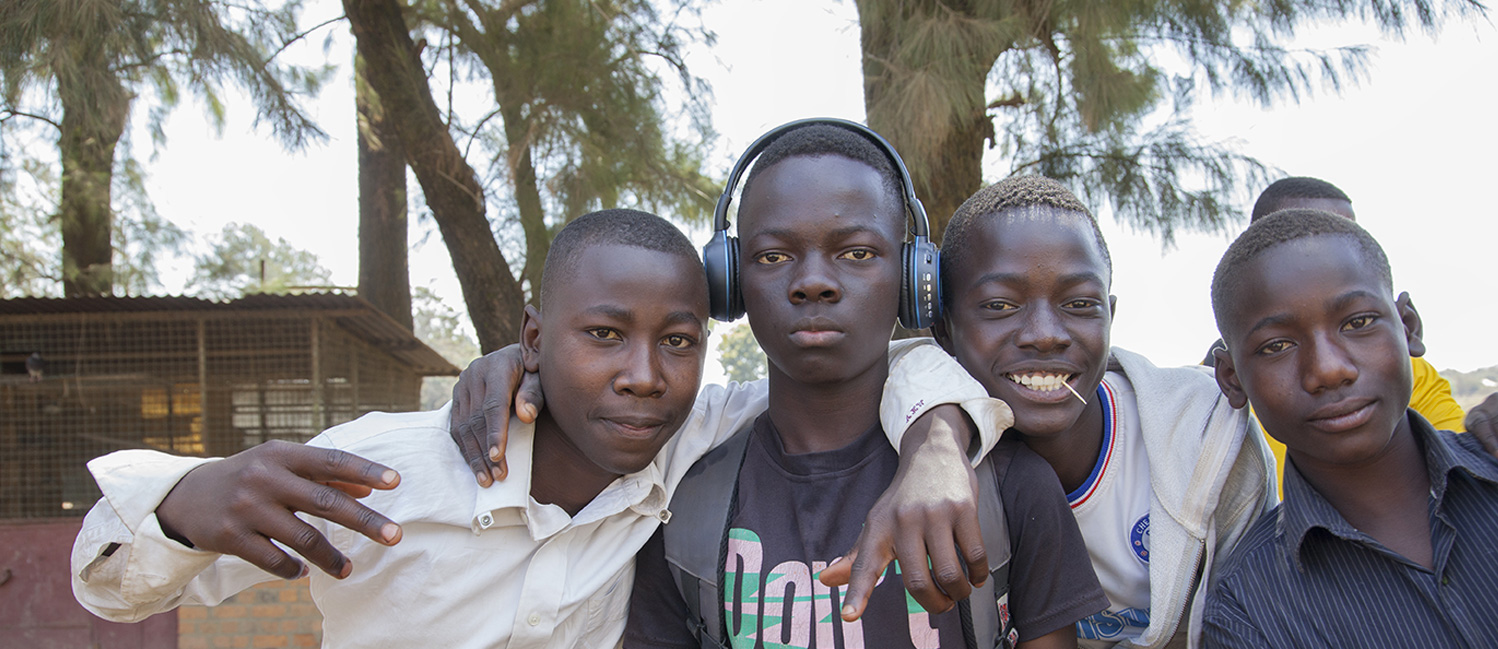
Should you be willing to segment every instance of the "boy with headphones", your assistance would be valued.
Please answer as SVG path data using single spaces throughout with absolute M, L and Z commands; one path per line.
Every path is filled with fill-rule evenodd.
M 935 249 L 924 241 L 925 218 L 896 154 L 877 134 L 853 123 L 812 120 L 775 129 L 750 148 L 732 178 L 759 155 L 743 189 L 738 241 L 727 236 L 724 204 L 720 202 L 718 233 L 706 249 L 714 316 L 732 318 L 744 311 L 769 360 L 769 408 L 754 423 L 691 468 L 672 502 L 673 518 L 639 554 L 625 647 L 769 646 L 862 647 L 1004 646 L 1055 647 L 1075 644 L 1072 623 L 1107 606 L 1059 483 L 1044 461 L 1017 443 L 1001 441 L 978 469 L 979 508 L 992 578 L 957 610 L 926 612 L 903 587 L 898 563 L 874 590 L 861 620 L 839 619 L 844 591 L 821 586 L 816 575 L 856 541 L 863 520 L 897 472 L 896 454 L 884 441 L 883 425 L 898 425 L 905 413 L 878 413 L 888 371 L 886 344 L 897 317 L 908 327 L 925 327 L 935 314 Z M 916 242 L 903 244 L 907 214 L 915 220 Z M 956 551 L 938 542 L 926 548 L 933 556 Z

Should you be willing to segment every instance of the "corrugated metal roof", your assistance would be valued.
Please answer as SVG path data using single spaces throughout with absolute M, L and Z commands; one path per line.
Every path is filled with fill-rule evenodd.
M 358 296 L 335 293 L 305 293 L 301 294 L 254 294 L 230 301 L 217 301 L 187 296 L 95 297 L 59 298 L 27 297 L 0 300 L 0 322 L 7 316 L 131 313 L 201 313 L 219 316 L 238 314 L 269 314 L 273 312 L 337 312 L 330 319 L 355 336 L 395 357 L 422 375 L 457 375 L 460 370 L 388 316 Z

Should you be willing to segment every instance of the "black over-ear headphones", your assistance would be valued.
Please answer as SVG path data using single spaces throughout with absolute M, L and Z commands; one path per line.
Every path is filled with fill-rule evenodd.
M 871 141 L 887 154 L 901 181 L 905 209 L 912 223 L 913 239 L 902 246 L 902 279 L 898 322 L 907 329 L 925 329 L 939 317 L 939 249 L 929 241 L 929 225 L 924 207 L 916 196 L 907 168 L 894 148 L 879 134 L 859 123 L 833 118 L 814 118 L 794 121 L 775 128 L 758 138 L 737 162 L 717 203 L 714 215 L 714 236 L 703 248 L 704 263 L 708 280 L 711 316 L 722 321 L 733 321 L 745 313 L 739 282 L 739 238 L 730 235 L 727 213 L 739 180 L 759 154 L 779 137 L 792 130 L 809 125 L 823 124 L 851 130 Z

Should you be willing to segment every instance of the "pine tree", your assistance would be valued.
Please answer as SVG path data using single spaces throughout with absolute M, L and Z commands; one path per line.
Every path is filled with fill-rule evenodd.
M 288 146 L 297 147 L 323 135 L 297 108 L 294 91 L 313 90 L 321 78 L 321 72 L 273 65 L 275 48 L 295 39 L 297 1 L 272 9 L 259 2 L 213 2 L 201 0 L 10 0 L 0 4 L 0 139 L 11 152 L 32 132 L 13 124 L 17 117 L 55 130 L 61 168 L 57 213 L 61 240 L 61 278 L 66 296 L 112 294 L 116 283 L 113 264 L 115 171 L 122 168 L 117 149 L 140 96 L 149 93 L 153 101 L 146 115 L 154 137 L 161 138 L 161 122 L 186 91 L 200 96 L 218 122 L 225 111 L 218 94 L 228 81 L 248 91 L 261 116 Z
M 1343 20 L 1370 20 L 1395 37 L 1414 26 L 1432 31 L 1451 18 L 1486 15 L 1478 0 L 1271 0 L 1267 2 L 1177 0 L 856 0 L 860 18 L 868 124 L 889 138 L 903 154 L 938 234 L 958 205 L 982 185 L 984 148 L 997 148 L 1011 173 L 1040 173 L 1063 181 L 1093 205 L 1110 204 L 1114 215 L 1128 225 L 1157 234 L 1168 244 L 1177 228 L 1214 230 L 1241 214 L 1233 198 L 1242 185 L 1262 187 L 1266 167 L 1221 143 L 1200 141 L 1183 117 L 1197 88 L 1248 98 L 1264 105 L 1298 100 L 1324 85 L 1336 90 L 1365 72 L 1369 51 L 1356 45 L 1328 51 L 1290 51 L 1281 45 L 1305 25 Z
M 708 132 L 704 87 L 686 71 L 681 50 L 693 34 L 673 21 L 691 9 L 678 5 L 678 13 L 662 16 L 655 3 L 638 0 L 422 0 L 406 6 L 396 0 L 344 0 L 344 7 L 365 63 L 365 76 L 399 138 L 452 259 L 482 350 L 491 351 L 518 339 L 521 307 L 536 296 L 540 273 L 553 233 L 570 218 L 601 207 L 636 207 L 687 220 L 701 219 L 710 213 L 717 188 L 700 170 Z M 447 71 L 449 88 L 454 77 L 483 79 L 492 90 L 492 111 L 469 121 L 439 106 L 428 67 Z M 685 105 L 669 107 L 661 100 L 663 80 L 654 61 L 675 72 L 688 91 Z M 495 241 L 494 228 L 504 237 L 511 221 L 519 226 L 518 242 L 503 249 Z

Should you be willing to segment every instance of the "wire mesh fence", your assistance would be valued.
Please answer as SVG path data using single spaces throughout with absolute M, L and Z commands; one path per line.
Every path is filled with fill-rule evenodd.
M 324 429 L 372 411 L 417 410 L 422 375 L 457 372 L 407 333 L 387 330 L 394 323 L 351 297 L 324 295 L 301 301 L 319 308 L 301 308 L 280 300 L 244 308 L 186 298 L 159 298 L 149 311 L 38 312 L 13 302 L 0 305 L 0 519 L 81 516 L 99 495 L 84 463 L 93 458 L 118 449 L 145 448 L 190 455 L 227 455 L 274 438 L 302 442 Z M 44 305 L 60 309 L 61 300 L 49 300 Z M 128 298 L 88 298 L 126 302 Z

